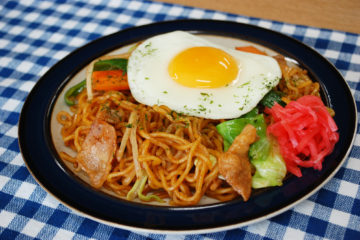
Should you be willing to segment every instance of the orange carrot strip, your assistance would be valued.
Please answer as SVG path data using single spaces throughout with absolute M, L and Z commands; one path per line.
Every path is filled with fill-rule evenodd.
M 236 50 L 238 50 L 242 51 L 256 54 L 267 55 L 266 53 L 253 46 L 242 46 L 240 47 L 235 47 Z
M 122 70 L 108 70 L 104 71 L 95 71 L 92 73 L 93 89 L 96 90 L 100 91 L 121 90 L 127 90 L 130 88 L 129 87 L 126 74 L 125 73 L 124 75 Z

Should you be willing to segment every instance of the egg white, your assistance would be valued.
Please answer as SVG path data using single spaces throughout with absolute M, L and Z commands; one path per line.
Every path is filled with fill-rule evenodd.
M 146 40 L 133 51 L 129 59 L 127 72 L 130 89 L 133 96 L 138 102 L 151 106 L 156 105 L 165 105 L 174 111 L 188 115 L 212 119 L 229 119 L 236 118 L 252 110 L 258 103 L 273 87 L 277 85 L 281 76 L 281 71 L 277 62 L 271 57 L 234 50 L 210 42 L 202 38 L 183 31 L 175 31 L 150 38 Z M 226 86 L 218 88 L 196 88 L 186 87 L 172 80 L 168 72 L 168 66 L 172 59 L 179 53 L 188 48 L 203 46 L 215 47 L 222 50 L 233 56 L 238 64 L 239 72 L 237 78 Z

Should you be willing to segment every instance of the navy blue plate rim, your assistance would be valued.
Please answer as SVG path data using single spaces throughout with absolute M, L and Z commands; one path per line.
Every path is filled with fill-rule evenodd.
M 195 233 L 219 231 L 242 226 L 262 220 L 280 214 L 319 190 L 328 181 L 332 178 L 346 160 L 354 140 L 357 126 L 357 112 L 355 102 L 349 87 L 337 69 L 327 60 L 314 50 L 296 39 L 277 32 L 252 25 L 227 21 L 215 20 L 194 20 L 190 19 L 159 22 L 126 29 L 95 40 L 74 51 L 57 63 L 42 76 L 29 94 L 24 104 L 20 115 L 18 133 L 20 150 L 27 167 L 38 183 L 48 192 L 69 208 L 74 209 L 92 219 L 115 226 L 131 230 L 146 231 L 161 233 Z M 52 141 L 50 129 L 50 120 L 54 104 L 61 91 L 74 75 L 94 59 L 121 47 L 156 35 L 176 30 L 180 30 L 242 39 L 263 45 L 297 61 L 303 67 L 308 70 L 311 77 L 320 83 L 322 90 L 322 96 L 326 103 L 335 110 L 336 114 L 334 118 L 339 127 L 340 139 L 332 154 L 326 157 L 321 172 L 310 169 L 303 169 L 303 178 L 291 177 L 284 182 L 283 186 L 271 188 L 253 196 L 246 203 L 238 199 L 232 201 L 201 206 L 185 207 L 170 207 L 156 206 L 130 202 L 113 197 L 93 189 L 69 172 L 60 159 Z

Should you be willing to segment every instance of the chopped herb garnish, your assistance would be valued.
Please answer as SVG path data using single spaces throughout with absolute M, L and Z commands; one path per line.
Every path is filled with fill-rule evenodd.
M 206 108 L 202 105 L 198 105 L 199 107 L 199 111 L 206 111 Z
M 241 88 L 251 83 L 249 82 L 245 82 L 247 83 L 244 83 L 238 86 L 238 88 Z
M 149 42 L 146 46 L 145 44 L 145 48 L 146 52 L 143 52 L 139 50 L 140 54 L 144 57 L 145 56 L 150 55 L 158 49 L 152 48 L 151 47 L 151 42 Z

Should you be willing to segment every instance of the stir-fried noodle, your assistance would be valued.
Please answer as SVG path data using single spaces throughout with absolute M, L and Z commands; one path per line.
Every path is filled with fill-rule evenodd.
M 77 104 L 69 108 L 73 114 L 63 111 L 57 114 L 57 121 L 63 125 L 61 132 L 65 145 L 69 147 L 78 153 L 82 150 L 82 146 L 96 119 L 100 119 L 115 128 L 116 136 L 116 151 L 110 162 L 109 172 L 104 171 L 105 181 L 100 185 L 111 190 L 118 195 L 132 200 L 138 195 L 141 200 L 146 201 L 170 199 L 170 204 L 177 205 L 196 205 L 204 195 L 223 201 L 234 199 L 238 194 L 223 180 L 219 176 L 218 158 L 223 151 L 223 139 L 214 127 L 222 120 L 213 120 L 187 116 L 174 112 L 164 106 L 147 106 L 137 103 L 132 97 L 130 91 L 118 91 L 94 92 L 91 100 L 88 100 L 88 94 L 85 89 L 77 98 Z M 319 84 L 312 82 L 305 71 L 297 67 L 289 67 L 282 58 L 277 58 L 282 70 L 283 77 L 277 89 L 284 93 L 283 99 L 294 100 L 304 95 L 319 95 Z M 60 155 L 62 159 L 71 162 L 77 170 L 81 170 L 78 157 L 73 157 L 62 151 Z

